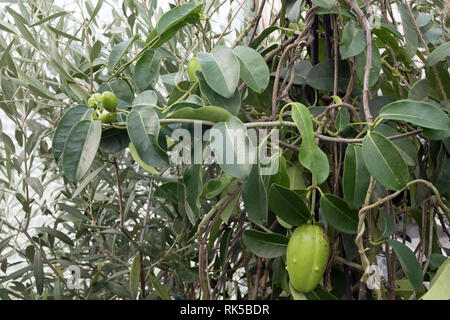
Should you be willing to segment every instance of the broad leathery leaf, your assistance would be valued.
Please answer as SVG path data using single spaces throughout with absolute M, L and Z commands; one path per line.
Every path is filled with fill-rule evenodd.
M 277 173 L 273 175 L 270 176 L 269 185 L 273 183 L 275 183 L 282 186 L 286 188 L 290 188 L 291 180 L 290 181 L 290 176 L 287 170 L 286 165 L 286 160 L 282 155 L 278 155 L 280 156 L 275 157 L 275 161 L 279 161 L 279 169 Z
M 329 91 L 333 91 L 334 87 L 334 60 L 328 60 L 319 63 L 311 68 L 308 73 L 306 77 L 306 83 L 310 86 L 316 89 L 320 90 Z M 347 60 L 339 60 L 338 65 L 338 91 L 345 92 L 348 84 L 351 77 L 350 70 Z
M 155 290 L 159 296 L 162 300 L 171 300 L 169 293 L 167 291 L 163 285 L 159 282 L 157 278 L 150 273 L 149 276 L 153 286 Z
M 234 197 L 223 210 L 221 214 L 221 220 L 226 224 L 228 224 L 228 221 L 234 211 L 239 200 L 241 195 L 241 193 L 236 194 Z M 231 184 L 220 194 L 220 199 L 227 198 L 230 196 L 229 190 L 231 186 L 235 187 L 237 185 L 233 184 Z
M 88 119 L 92 116 L 93 109 L 88 107 L 84 105 L 78 105 L 68 109 L 59 121 L 53 137 L 52 146 L 52 152 L 54 157 L 56 161 L 58 161 L 63 151 L 65 142 L 71 128 L 78 122 L 83 119 Z
M 401 17 L 404 36 L 406 40 L 406 49 L 412 59 L 415 56 L 419 40 L 419 36 L 413 20 L 412 20 L 407 7 L 403 2 L 397 2 L 398 9 Z
M 311 218 L 311 213 L 300 195 L 296 192 L 277 184 L 272 184 L 269 191 L 269 206 L 270 210 L 274 212 L 275 215 L 290 225 L 295 227 L 305 223 Z
M 167 118 L 180 119 L 190 119 L 210 121 L 225 121 L 233 115 L 225 109 L 214 106 L 206 106 L 204 107 L 200 107 L 195 109 L 191 107 L 186 107 L 175 111 L 167 116 Z
M 400 242 L 395 240 L 386 240 L 387 243 L 393 248 L 404 272 L 416 292 L 420 292 L 422 288 L 423 282 L 423 273 L 420 264 L 415 255 L 411 249 Z
M 140 106 L 149 106 L 153 107 L 157 105 L 158 99 L 157 94 L 152 90 L 146 90 L 137 95 L 134 99 L 132 105 L 135 106 L 139 105 Z
M 233 50 L 224 46 L 217 46 L 209 53 L 199 53 L 197 57 L 204 77 L 209 87 L 220 95 L 226 98 L 231 98 L 235 93 L 239 79 L 240 71 L 240 65 L 238 60 L 233 53 Z
M 261 225 L 265 225 L 268 220 L 268 206 L 267 193 L 264 186 L 263 181 L 262 181 L 258 164 L 253 164 L 248 180 L 243 183 L 242 188 L 242 194 L 244 205 L 248 215 L 248 217 L 251 221 Z
M 389 237 L 394 234 L 395 230 L 395 222 L 393 217 L 383 208 L 382 208 L 379 215 L 380 217 L 380 225 L 381 223 L 380 230 L 383 237 Z
M 337 130 L 339 131 L 343 131 L 348 125 L 350 121 L 350 115 L 348 109 L 343 107 L 339 107 L 341 108 L 338 108 L 338 113 L 337 113 L 334 125 Z
M 214 153 L 216 161 L 227 174 L 242 180 L 246 180 L 249 176 L 253 166 L 256 162 L 257 151 L 255 147 L 248 136 L 247 129 L 239 119 L 233 116 L 229 118 L 226 122 L 219 122 L 214 125 L 211 130 L 210 146 Z
M 344 233 L 351 234 L 356 234 L 357 230 L 358 222 L 358 213 L 355 209 L 351 209 L 345 201 L 337 196 L 330 194 L 324 194 L 320 200 L 320 208 L 322 211 L 327 222 L 336 229 Z
M 255 50 L 249 47 L 245 46 L 238 46 L 233 49 L 233 52 L 238 59 L 240 64 L 240 76 L 247 85 L 253 90 L 258 93 L 262 93 L 265 89 L 269 82 L 270 74 L 269 69 L 265 61 L 261 55 Z
M 156 167 L 164 167 L 168 165 L 168 155 L 158 146 L 158 136 L 160 127 L 158 115 L 154 109 L 150 107 L 144 107 L 139 110 L 132 110 L 127 117 L 127 128 L 130 139 L 133 144 L 140 159 L 149 166 Z
M 326 8 L 332 8 L 334 5 L 336 1 L 334 0 L 311 0 L 311 2 L 321 7 Z
M 193 164 L 185 167 L 183 174 L 183 180 L 185 188 L 186 202 L 186 209 L 190 223 L 191 222 L 194 226 L 197 221 L 200 214 L 200 196 L 202 193 L 202 166 L 199 164 Z
M 343 187 L 344 199 L 354 208 L 359 208 L 363 204 L 370 182 L 370 174 L 366 167 L 363 159 L 362 148 L 354 145 L 348 145 L 346 151 L 344 160 L 343 183 Z
M 135 256 L 132 262 L 130 270 L 129 286 L 132 299 L 136 299 L 138 292 L 140 280 L 141 266 L 140 259 L 140 252 L 138 251 Z
M 289 238 L 277 233 L 268 233 L 255 230 L 245 230 L 243 234 L 243 241 L 245 245 L 251 252 L 260 257 L 267 258 L 275 258 L 284 255 L 286 252 Z
M 39 295 L 42 295 L 44 287 L 44 276 L 43 263 L 41 254 L 40 250 L 35 250 L 34 260 L 33 263 L 34 275 L 36 283 L 36 288 Z
M 343 31 L 342 40 L 339 47 L 342 59 L 344 59 L 355 56 L 362 52 L 366 46 L 366 40 L 364 31 L 357 27 L 356 22 L 350 19 L 345 26 Z
M 364 161 L 369 172 L 378 182 L 386 188 L 392 190 L 399 190 L 405 186 L 409 179 L 409 173 L 408 168 L 403 158 L 393 143 L 381 134 L 374 132 L 369 132 L 363 140 L 362 150 Z
M 381 57 L 378 48 L 375 43 L 372 43 L 372 56 L 370 73 L 369 80 L 369 85 L 370 87 L 376 84 L 379 78 L 380 73 L 381 69 Z M 355 57 L 355 66 L 358 84 L 362 88 L 363 88 L 365 72 L 366 60 L 367 60 L 366 55 L 366 50 L 365 50 L 359 54 Z
M 211 199 L 215 197 L 221 193 L 232 181 L 235 178 L 225 173 L 223 173 L 220 177 L 213 179 L 208 180 L 207 185 L 206 183 L 204 194 L 207 199 Z
M 121 42 L 113 47 L 110 53 L 108 60 L 108 66 L 110 70 L 114 70 L 114 69 L 121 59 L 127 52 L 131 46 L 134 41 L 138 39 L 137 38 L 136 36 L 134 37 Z
M 429 291 L 420 298 L 422 300 L 450 300 L 450 258 L 447 258 L 441 265 L 431 281 L 430 287 Z
M 299 163 L 298 165 L 294 165 L 287 168 L 287 172 L 289 176 L 290 181 L 290 185 L 289 188 L 293 190 L 300 189 L 306 189 L 305 177 L 303 173 L 303 168 Z
M 231 98 L 226 98 L 215 92 L 207 83 L 201 71 L 196 71 L 196 75 L 198 79 L 200 87 L 200 90 L 202 94 L 209 102 L 212 106 L 220 107 L 228 111 L 233 115 L 237 115 L 239 111 L 241 103 L 241 96 L 237 88 Z
M 450 130 L 448 116 L 438 107 L 426 102 L 406 99 L 402 99 L 391 103 L 383 107 L 380 111 L 379 117 L 384 119 L 406 121 L 417 125 L 426 128 L 441 130 Z
M 152 174 L 160 174 L 155 168 L 143 162 L 142 160 L 137 153 L 136 149 L 131 141 L 129 144 L 129 149 L 132 157 L 139 165 L 142 168 L 146 171 Z
M 430 67 L 436 64 L 450 55 L 450 41 L 446 42 L 447 43 L 442 44 L 431 52 L 431 53 L 427 58 L 425 62 L 426 67 Z
M 142 91 L 144 90 L 154 83 L 155 79 L 158 77 L 161 63 L 161 58 L 155 51 L 151 50 L 147 50 L 137 62 L 134 71 L 134 80 L 138 89 Z
M 203 4 L 197 5 L 190 3 L 183 5 L 174 7 L 174 8 L 164 14 L 159 20 L 156 27 L 156 32 L 160 35 L 172 28 L 178 25 L 183 25 L 186 23 L 193 23 L 199 19 L 202 10 Z
M 95 157 L 100 143 L 102 128 L 99 121 L 81 120 L 71 129 L 67 137 L 62 156 L 62 166 L 66 177 L 70 182 L 75 183 L 85 175 L 89 169 Z
M 408 95 L 408 99 L 413 100 L 419 101 L 424 99 L 428 97 L 430 93 L 430 85 L 428 79 L 424 78 L 424 79 L 419 80 L 416 82 L 414 84 L 409 90 Z
M 315 143 L 314 131 L 310 113 L 307 107 L 299 103 L 294 103 L 292 106 L 292 117 L 302 137 L 302 142 L 299 154 L 299 162 L 310 171 L 317 182 L 319 184 L 323 183 L 327 178 L 329 174 L 329 163 L 326 155 Z

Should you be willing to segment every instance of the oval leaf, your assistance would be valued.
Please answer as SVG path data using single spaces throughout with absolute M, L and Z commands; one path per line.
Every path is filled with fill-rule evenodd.
M 334 195 L 330 194 L 326 194 L 321 197 L 320 202 L 320 208 L 322 211 L 327 222 L 336 229 L 344 233 L 351 234 L 357 234 L 358 218 L 358 214 L 356 210 L 350 208 L 345 201 L 338 197 Z
M 246 211 L 250 220 L 258 224 L 265 225 L 268 219 L 268 207 L 267 194 L 260 174 L 259 165 L 255 163 L 252 167 L 252 169 L 247 181 L 242 185 L 242 195 Z
M 356 26 L 356 21 L 350 20 L 345 26 L 343 31 L 342 40 L 339 47 L 342 59 L 347 59 L 345 58 L 356 56 L 364 50 L 366 46 L 366 40 L 364 31 L 360 29 Z
M 311 214 L 308 208 L 300 195 L 296 192 L 282 186 L 276 184 L 272 184 L 269 191 L 269 206 L 270 210 L 274 212 L 276 216 L 280 218 L 287 223 L 292 226 L 298 226 L 307 222 L 311 218 Z
M 262 93 L 265 89 L 269 82 L 270 74 L 269 69 L 265 61 L 261 55 L 255 50 L 249 47 L 243 46 L 238 46 L 233 49 L 234 53 L 238 59 L 240 64 L 240 76 L 245 83 L 253 90 L 258 93 Z
M 425 64 L 428 68 L 436 64 L 450 55 L 450 41 L 448 41 L 432 51 L 430 55 L 426 58 Z
M 358 146 L 348 145 L 344 160 L 343 183 L 343 187 L 344 199 L 354 208 L 359 208 L 363 204 L 370 182 L 370 175 L 364 163 L 362 148 Z
M 284 255 L 286 251 L 289 240 L 290 239 L 280 234 L 274 233 L 267 233 L 255 230 L 245 230 L 243 234 L 243 241 L 245 245 L 251 252 L 260 257 L 267 258 L 275 258 Z

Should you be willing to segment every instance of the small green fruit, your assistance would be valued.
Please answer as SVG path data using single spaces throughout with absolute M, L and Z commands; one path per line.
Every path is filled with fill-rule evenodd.
M 88 100 L 88 105 L 90 108 L 94 108 L 95 107 L 100 103 L 102 103 L 102 94 L 98 93 L 94 93 L 96 94 L 91 95 Z
M 327 266 L 330 249 L 327 237 L 322 227 L 316 225 L 304 224 L 297 228 L 292 235 L 288 243 L 286 255 L 287 267 L 291 283 L 296 290 L 300 292 L 305 293 L 312 291 L 320 281 Z
M 190 59 L 188 63 L 188 74 L 191 81 L 195 81 L 197 80 L 197 76 L 196 78 L 195 73 L 197 70 L 201 70 L 200 64 L 199 63 L 197 57 L 194 57 Z
M 117 116 L 116 112 L 109 112 L 105 110 L 103 110 L 101 115 L 100 116 L 100 122 L 103 123 L 111 123 L 115 121 Z
M 103 108 L 110 112 L 115 112 L 117 104 L 117 98 L 114 94 L 114 93 L 108 91 L 104 91 L 102 97 L 102 104 Z

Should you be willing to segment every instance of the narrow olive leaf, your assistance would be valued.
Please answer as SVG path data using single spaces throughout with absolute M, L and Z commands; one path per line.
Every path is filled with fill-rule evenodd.
M 41 254 L 40 250 L 35 250 L 34 261 L 33 260 L 34 275 L 36 283 L 36 288 L 39 295 L 42 295 L 44 287 L 44 276 L 43 263 Z
M 355 56 L 362 52 L 366 46 L 366 40 L 364 31 L 359 28 L 354 20 L 349 20 L 345 26 L 343 30 L 342 40 L 339 46 L 340 51 L 342 60 L 344 59 Z
M 388 189 L 395 190 L 399 190 L 405 186 L 409 179 L 409 173 L 408 168 L 403 158 L 391 141 L 379 133 L 373 132 L 369 132 L 363 140 L 362 150 L 364 161 L 369 172 L 378 182 Z
M 44 189 L 39 179 L 38 179 L 34 177 L 27 177 L 26 180 L 27 184 L 33 189 L 40 198 L 42 198 L 44 190 Z
M 69 181 L 75 183 L 79 181 L 88 171 L 96 155 L 100 142 L 102 129 L 99 121 L 81 120 L 71 129 L 67 137 L 62 156 L 62 165 L 64 172 L 64 174 Z
M 153 286 L 155 290 L 159 296 L 162 300 L 171 300 L 171 298 L 169 294 L 163 285 L 159 282 L 157 278 L 150 273 L 149 272 L 149 276 Z
M 320 200 L 320 208 L 322 211 L 327 222 L 336 229 L 344 233 L 351 234 L 357 234 L 358 218 L 358 213 L 355 209 L 351 209 L 345 201 L 338 197 L 334 195 L 330 194 L 324 194 Z
M 136 299 L 138 292 L 140 280 L 141 267 L 140 258 L 140 252 L 138 251 L 133 259 L 130 271 L 129 285 L 132 298 L 132 299 Z
M 71 200 L 76 198 L 86 187 L 93 179 L 97 177 L 100 172 L 106 167 L 104 166 L 100 166 L 100 167 L 94 170 L 86 176 L 86 178 L 81 182 L 79 184 L 76 190 L 72 193 L 71 198 Z
M 235 93 L 239 79 L 240 71 L 240 65 L 238 60 L 231 49 L 224 46 L 217 46 L 209 53 L 205 53 L 203 52 L 198 54 L 198 60 L 204 77 L 209 87 L 220 95 L 226 98 L 231 98 Z
M 210 146 L 214 153 L 216 161 L 223 170 L 228 174 L 242 180 L 246 180 L 249 176 L 253 166 L 256 162 L 257 151 L 255 147 L 252 143 L 247 133 L 247 129 L 239 119 L 233 116 L 229 118 L 226 122 L 218 122 L 211 128 Z
M 45 18 L 40 20 L 37 22 L 33 23 L 30 27 L 34 27 L 55 19 L 64 15 L 66 15 L 70 13 L 71 12 L 64 11 L 60 11 Z
M 40 232 L 44 232 L 57 238 L 70 246 L 74 246 L 74 244 L 72 240 L 67 235 L 62 232 L 61 231 L 45 227 L 37 227 L 36 230 Z
M 220 107 L 212 106 L 204 106 L 196 109 L 189 107 L 182 108 L 171 113 L 166 117 L 173 119 L 190 119 L 210 121 L 225 121 L 233 115 L 225 109 Z
M 426 67 L 430 67 L 436 64 L 450 55 L 450 41 L 447 42 L 443 44 L 442 44 L 431 52 L 431 53 L 427 58 L 425 62 Z
M 449 282 L 450 276 L 450 258 L 445 259 L 440 266 L 438 270 L 432 279 L 431 282 L 429 291 L 419 299 L 424 300 L 450 300 L 450 280 Z
M 417 292 L 421 291 L 423 283 L 423 273 L 420 264 L 415 255 L 411 249 L 400 242 L 395 240 L 387 240 L 386 242 L 393 248 L 404 272 L 406 276 L 412 285 L 415 291 Z
M 240 65 L 240 76 L 247 85 L 253 90 L 258 93 L 262 93 L 265 89 L 269 82 L 270 74 L 269 69 L 265 61 L 261 55 L 255 50 L 249 47 L 245 46 L 238 46 L 233 49 L 233 53 L 235 54 L 239 61 Z
M 215 92 L 207 83 L 201 71 L 196 71 L 196 75 L 198 79 L 200 87 L 200 90 L 203 96 L 209 101 L 210 105 L 220 107 L 226 110 L 233 115 L 237 115 L 240 109 L 241 101 L 241 96 L 237 88 L 231 98 L 226 98 Z
M 385 106 L 380 110 L 379 117 L 384 119 L 406 121 L 417 125 L 426 128 L 441 130 L 450 130 L 448 116 L 438 107 L 426 102 L 406 99 L 393 102 Z
M 298 226 L 307 222 L 311 218 L 311 214 L 308 208 L 303 200 L 300 195 L 296 192 L 277 184 L 272 184 L 269 191 L 269 206 L 270 210 L 274 212 L 275 215 L 292 226 Z
M 193 164 L 185 167 L 183 174 L 183 180 L 185 188 L 186 202 L 186 209 L 190 223 L 191 222 L 194 226 L 200 216 L 200 196 L 202 193 L 202 166 L 199 164 Z
M 110 53 L 108 60 L 108 66 L 110 70 L 114 70 L 114 69 L 119 62 L 122 57 L 126 54 L 134 41 L 138 39 L 137 38 L 136 36 L 134 37 L 121 42 L 113 47 Z
M 245 230 L 243 234 L 243 243 L 251 252 L 260 257 L 267 258 L 275 258 L 284 255 L 286 252 L 289 238 L 277 233 L 267 233 L 255 230 Z
M 54 157 L 56 161 L 58 161 L 63 151 L 65 142 L 69 132 L 76 123 L 83 119 L 89 119 L 93 111 L 93 110 L 84 105 L 78 105 L 68 109 L 59 121 L 53 137 L 52 146 L 52 152 Z
M 127 128 L 129 137 L 135 148 L 137 154 L 142 161 L 148 165 L 154 167 L 164 167 L 168 165 L 168 155 L 158 146 L 158 140 L 159 128 L 160 128 L 158 115 L 154 109 L 150 107 L 144 107 L 139 110 L 132 110 L 127 117 Z
M 314 131 L 310 113 L 307 107 L 299 103 L 294 103 L 292 106 L 292 117 L 302 137 L 302 142 L 299 154 L 299 162 L 310 171 L 317 182 L 319 184 L 323 183 L 327 178 L 329 174 L 329 163 L 326 155 L 315 143 Z
M 242 188 L 242 194 L 244 205 L 248 215 L 248 217 L 251 221 L 261 225 L 266 225 L 268 220 L 268 205 L 267 194 L 260 174 L 259 165 L 255 163 L 252 167 L 248 180 L 243 183 Z
M 147 50 L 137 62 L 134 71 L 134 80 L 138 89 L 141 91 L 147 88 L 152 85 L 156 78 L 158 77 L 161 63 L 161 58 L 155 51 L 151 50 Z
M 359 208 L 363 204 L 370 182 L 370 175 L 365 165 L 363 158 L 362 148 L 354 145 L 348 145 L 346 151 L 344 160 L 343 181 L 343 187 L 344 199 L 354 208 Z

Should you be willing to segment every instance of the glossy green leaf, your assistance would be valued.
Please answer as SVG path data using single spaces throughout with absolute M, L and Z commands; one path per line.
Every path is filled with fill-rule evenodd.
M 34 260 L 33 263 L 34 275 L 36 283 L 36 287 L 37 291 L 40 295 L 42 295 L 44 287 L 44 276 L 43 263 L 41 254 L 40 250 L 35 250 Z
M 407 7 L 403 2 L 397 2 L 398 9 L 401 18 L 404 36 L 406 40 L 406 48 L 411 58 L 415 56 L 417 48 L 419 41 L 419 37 L 413 20 L 412 20 Z
M 442 44 L 431 52 L 431 53 L 427 58 L 425 62 L 426 67 L 430 67 L 436 64 L 450 55 L 450 41 L 446 42 L 447 43 Z
M 203 75 L 200 71 L 196 71 L 196 75 L 198 79 L 200 87 L 200 90 L 203 96 L 209 101 L 210 105 L 220 107 L 228 111 L 233 115 L 237 115 L 239 111 L 241 103 L 241 96 L 237 88 L 231 98 L 226 98 L 215 92 L 207 83 Z
M 364 161 L 369 172 L 378 182 L 388 189 L 395 190 L 399 190 L 405 186 L 409 179 L 409 173 L 408 168 L 403 158 L 393 143 L 381 134 L 374 132 L 370 132 L 363 140 L 362 150 Z
M 220 95 L 226 98 L 230 98 L 235 95 L 240 73 L 240 65 L 238 60 L 233 53 L 233 50 L 224 46 L 217 46 L 209 53 L 199 53 L 197 57 L 205 80 L 210 88 Z
M 343 180 L 342 184 L 343 188 L 344 198 L 353 208 L 359 208 L 363 204 L 370 182 L 370 175 L 366 167 L 363 159 L 362 148 L 354 145 L 348 145 L 345 155 L 344 161 Z
M 190 223 L 191 222 L 194 226 L 200 214 L 200 202 L 199 198 L 202 193 L 202 166 L 199 164 L 194 164 L 187 166 L 184 170 L 183 177 L 183 181 L 185 186 L 186 202 L 186 209 Z
M 177 6 L 172 9 L 164 14 L 158 21 L 156 29 L 158 34 L 160 35 L 172 28 L 178 25 L 182 25 L 186 22 L 192 23 L 198 19 L 202 9 L 203 5 L 197 5 L 190 3 L 183 5 Z
M 381 235 L 384 237 L 389 237 L 394 234 L 395 230 L 395 222 L 393 217 L 383 208 L 382 208 L 379 215 L 380 217 L 380 227 Z
M 427 102 L 405 99 L 392 102 L 381 109 L 379 117 L 385 119 L 405 121 L 427 128 L 441 130 L 450 130 L 448 116 L 439 108 Z
M 219 107 L 213 106 L 206 106 L 205 107 L 201 107 L 195 109 L 191 107 L 186 107 L 175 111 L 167 116 L 167 118 L 176 119 L 190 119 L 210 121 L 225 121 L 233 115 L 225 109 Z
M 292 106 L 292 117 L 297 126 L 297 127 L 301 134 L 302 138 L 302 142 L 299 153 L 299 160 L 302 165 L 310 171 L 315 178 L 318 184 L 323 183 L 327 178 L 329 174 L 329 163 L 326 155 L 315 143 L 314 131 L 310 112 L 305 106 L 299 103 L 294 103 Z
M 153 167 L 149 165 L 142 161 L 142 160 L 139 156 L 132 142 L 131 143 L 130 141 L 129 146 L 130 153 L 132 157 L 139 165 L 141 167 L 146 171 L 153 174 L 159 174 L 159 172 Z
M 235 178 L 225 173 L 224 173 L 219 177 L 214 179 L 210 179 L 206 185 L 204 194 L 207 199 L 211 199 L 215 197 L 221 193 L 231 182 L 231 181 Z
M 140 281 L 141 266 L 140 259 L 140 252 L 138 251 L 133 259 L 130 270 L 129 283 L 130 291 L 132 299 L 136 299 L 138 293 Z
M 426 78 L 418 81 L 410 88 L 408 95 L 408 99 L 412 100 L 416 100 L 419 101 L 424 99 L 427 98 L 430 93 L 429 82 Z
M 154 83 L 155 79 L 158 77 L 161 63 L 161 58 L 155 51 L 151 50 L 147 50 L 137 62 L 134 71 L 134 80 L 138 89 L 142 91 L 144 90 Z
M 344 233 L 351 234 L 356 234 L 357 230 L 358 222 L 358 214 L 355 209 L 351 209 L 345 201 L 338 197 L 334 195 L 330 194 L 324 194 L 320 200 L 320 207 L 327 222 L 336 229 Z
M 381 69 L 381 57 L 378 48 L 374 42 L 372 45 L 372 54 L 371 67 L 369 79 L 369 87 L 374 86 L 378 81 Z M 365 50 L 359 54 L 355 57 L 355 66 L 357 77 L 358 85 L 363 88 L 364 79 L 366 62 L 366 50 Z
M 275 258 L 283 255 L 286 253 L 287 245 L 290 239 L 278 233 L 268 233 L 255 230 L 245 230 L 243 234 L 243 241 L 245 245 L 251 252 L 260 257 L 267 258 Z
M 350 115 L 348 109 L 344 107 L 340 107 L 339 109 L 338 107 L 338 112 L 336 116 L 335 123 L 334 122 L 335 127 L 338 131 L 342 131 L 343 130 L 347 127 L 350 122 Z
M 275 183 L 282 186 L 286 188 L 290 188 L 290 176 L 286 167 L 286 159 L 281 155 L 277 157 L 276 156 L 275 161 L 279 161 L 279 168 L 277 173 L 273 175 L 270 176 L 270 180 L 269 185 L 273 183 Z
M 276 216 L 280 218 L 287 223 L 292 226 L 298 226 L 307 222 L 311 217 L 311 213 L 301 196 L 296 192 L 282 186 L 276 184 L 272 184 L 269 191 L 269 206 L 270 210 L 274 212 Z
M 129 50 L 132 44 L 132 43 L 138 38 L 135 37 L 131 38 L 121 42 L 113 47 L 110 53 L 108 60 L 108 65 L 110 70 L 114 70 L 114 69 L 121 59 Z
M 75 183 L 87 173 L 94 159 L 100 143 L 102 129 L 99 121 L 81 120 L 70 130 L 65 143 L 62 158 L 62 165 L 64 172 L 64 174 L 69 181 Z
M 240 65 L 240 76 L 247 85 L 253 90 L 258 93 L 262 93 L 268 85 L 270 76 L 268 67 L 265 61 L 261 55 L 255 50 L 249 47 L 245 46 L 238 46 L 233 49 L 233 53 L 235 54 L 239 61 Z
M 348 21 L 343 30 L 342 40 L 340 44 L 339 49 L 341 54 L 341 58 L 344 59 L 355 56 L 362 52 L 366 46 L 366 40 L 364 31 L 357 27 L 356 21 L 350 20 Z
M 391 141 L 397 148 L 397 149 L 402 156 L 408 166 L 416 166 L 417 152 L 416 148 L 408 137 L 405 138 L 392 140 Z M 374 131 L 388 137 L 393 136 L 401 134 L 392 127 L 388 125 L 384 124 L 378 124 Z
M 430 288 L 428 292 L 419 299 L 424 300 L 450 300 L 450 258 L 447 258 L 441 265 L 431 281 Z
M 398 259 L 405 274 L 408 279 L 413 286 L 415 291 L 418 292 L 422 290 L 423 280 L 422 269 L 419 262 L 414 254 L 411 249 L 400 242 L 395 240 L 387 240 L 386 242 L 392 247 L 395 252 Z
M 211 130 L 211 142 L 210 146 L 215 156 L 216 161 L 227 174 L 245 181 L 249 176 L 253 166 L 256 162 L 257 151 L 255 147 L 252 143 L 247 133 L 247 129 L 239 119 L 235 117 L 231 117 L 225 122 L 219 122 L 214 125 Z
M 248 180 L 243 183 L 242 188 L 242 196 L 244 203 L 245 208 L 249 219 L 254 222 L 261 225 L 266 225 L 268 218 L 268 206 L 267 193 L 265 189 L 264 185 L 262 181 L 258 164 L 254 164 L 249 175 Z
M 158 144 L 159 124 L 159 119 L 155 110 L 149 107 L 145 107 L 139 110 L 132 110 L 127 117 L 127 128 L 130 139 L 133 144 L 140 159 L 149 166 L 156 167 L 164 167 L 168 165 L 168 155 L 162 150 Z
M 334 60 L 328 60 L 319 63 L 311 68 L 308 73 L 306 79 L 306 83 L 310 86 L 318 90 L 333 91 L 334 87 Z M 348 62 L 344 60 L 340 60 L 338 63 L 338 90 L 344 92 L 346 89 L 348 84 L 351 77 Z
M 171 300 L 169 293 L 167 291 L 163 285 L 159 282 L 157 278 L 150 273 L 149 272 L 149 276 L 152 284 L 155 290 L 159 296 L 162 300 Z

